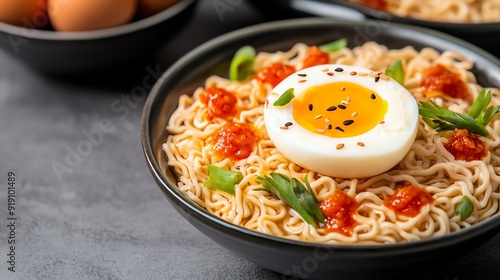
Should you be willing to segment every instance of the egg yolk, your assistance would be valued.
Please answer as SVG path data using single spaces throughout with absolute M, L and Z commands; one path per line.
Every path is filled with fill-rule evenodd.
M 368 132 L 376 126 L 383 123 L 384 117 L 388 108 L 388 104 L 375 92 L 357 84 L 348 82 L 334 82 L 318 86 L 313 86 L 309 88 L 299 97 L 295 98 L 292 114 L 296 122 L 304 128 L 314 133 L 336 138 L 340 138 L 357 136 Z

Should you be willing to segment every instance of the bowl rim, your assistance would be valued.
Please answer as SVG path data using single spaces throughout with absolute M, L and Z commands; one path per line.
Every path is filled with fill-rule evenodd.
M 304 18 L 278 20 L 258 24 L 241 28 L 216 37 L 191 50 L 171 65 L 159 78 L 151 90 L 145 102 L 141 119 L 141 141 L 143 152 L 149 169 L 159 187 L 166 196 L 172 196 L 186 208 L 210 222 L 231 230 L 258 238 L 296 246 L 311 248 L 323 247 L 343 251 L 356 251 L 373 252 L 382 250 L 407 251 L 421 252 L 430 247 L 441 248 L 468 240 L 496 229 L 496 234 L 500 234 L 500 212 L 488 219 L 468 228 L 442 236 L 423 239 L 415 241 L 386 244 L 331 244 L 302 241 L 273 236 L 230 223 L 213 215 L 189 199 L 176 188 L 175 184 L 169 181 L 163 172 L 156 159 L 156 153 L 153 149 L 151 134 L 152 111 L 158 98 L 169 95 L 161 93 L 162 85 L 169 81 L 169 77 L 182 69 L 184 65 L 197 61 L 200 56 L 235 40 L 272 31 L 306 26 L 312 27 L 317 26 L 349 26 L 353 27 L 360 24 L 365 24 L 372 20 L 351 21 L 317 17 L 308 17 Z M 474 45 L 456 37 L 437 31 L 422 27 L 390 22 L 389 27 L 400 29 L 442 42 L 447 41 L 460 47 L 476 53 L 500 67 L 500 59 Z M 161 103 L 166 101 L 162 98 Z
M 105 38 L 115 37 L 139 31 L 158 24 L 168 19 L 173 17 L 197 2 L 199 0 L 179 0 L 178 2 L 158 13 L 148 17 L 130 22 L 126 24 L 118 26 L 94 30 L 84 31 L 60 31 L 37 29 L 12 25 L 0 21 L 0 31 L 14 36 L 23 37 L 29 39 L 45 40 L 49 41 L 53 40 L 64 41 L 93 40 Z

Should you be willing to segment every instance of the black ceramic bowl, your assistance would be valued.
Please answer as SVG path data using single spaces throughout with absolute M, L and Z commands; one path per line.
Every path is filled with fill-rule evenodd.
M 492 53 L 498 57 L 500 53 L 497 47 L 500 43 L 500 22 L 476 23 L 457 23 L 441 21 L 436 21 L 407 17 L 399 16 L 346 0 L 270 0 L 266 1 L 252 0 L 251 3 L 264 13 L 271 17 L 278 15 L 282 18 L 287 16 L 298 17 L 323 16 L 325 17 L 358 19 L 361 15 L 369 19 L 373 19 L 380 20 L 382 26 L 386 22 L 391 22 L 415 25 L 441 31 L 468 41 Z M 271 10 L 280 10 L 280 13 L 276 13 L 268 12 Z
M 203 85 L 205 79 L 211 75 L 227 76 L 230 60 L 237 49 L 249 43 L 259 51 L 270 51 L 287 50 L 295 43 L 319 44 L 343 37 L 348 39 L 349 48 L 363 43 L 354 30 L 363 30 L 370 22 L 353 22 L 316 18 L 299 19 L 271 22 L 241 29 L 216 38 L 194 49 L 171 66 L 161 77 L 150 93 L 145 105 L 142 118 L 142 143 L 147 164 L 153 176 L 164 195 L 183 217 L 198 229 L 224 247 L 241 257 L 271 270 L 282 273 L 286 276 L 300 276 L 312 279 L 386 279 L 392 276 L 396 277 L 406 270 L 407 277 L 409 270 L 414 275 L 445 264 L 467 253 L 500 232 L 500 214 L 477 225 L 443 237 L 400 244 L 367 246 L 339 245 L 321 245 L 283 239 L 245 229 L 222 220 L 212 215 L 192 202 L 176 188 L 176 176 L 168 166 L 165 155 L 161 147 L 167 136 L 166 125 L 169 117 L 176 108 L 179 95 L 190 94 L 198 87 Z M 369 39 L 394 48 L 400 48 L 411 45 L 418 49 L 429 46 L 441 51 L 453 50 L 464 54 L 475 62 L 474 72 L 477 76 L 479 83 L 485 86 L 500 86 L 500 61 L 486 52 L 460 40 L 447 35 L 419 28 L 402 25 L 390 24 Z M 299 268 L 302 274 L 294 274 L 294 268 Z
M 136 20 L 124 25 L 99 30 L 75 32 L 59 32 L 52 30 L 45 30 L 14 26 L 0 22 L 0 49 L 33 68 L 45 73 L 64 75 L 81 74 L 97 71 L 117 69 L 129 63 L 145 57 L 153 52 L 176 33 L 184 23 L 187 23 L 198 0 L 180 0 L 180 1 L 161 12 L 147 18 Z

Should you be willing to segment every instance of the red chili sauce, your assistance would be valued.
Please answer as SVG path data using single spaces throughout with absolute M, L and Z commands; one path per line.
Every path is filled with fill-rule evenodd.
M 328 53 L 321 50 L 316 46 L 312 46 L 308 48 L 306 55 L 306 57 L 303 62 L 302 68 L 305 68 L 317 65 L 330 63 L 329 62 L 329 55 Z
M 433 202 L 434 200 L 430 194 L 424 190 L 412 185 L 407 185 L 396 189 L 394 193 L 389 197 L 384 200 L 384 205 L 389 208 L 393 210 L 395 213 L 409 217 L 415 217 L 420 211 L 422 207 Z
M 269 83 L 273 87 L 274 87 L 287 77 L 292 74 L 297 70 L 292 66 L 277 62 L 271 65 L 260 70 L 255 74 L 255 78 L 263 83 Z
M 488 153 L 488 148 L 487 144 L 482 141 L 478 136 L 472 133 L 465 129 L 455 129 L 453 134 L 447 141 L 443 146 L 454 156 L 456 160 L 462 160 L 467 161 L 480 160 L 484 159 Z
M 354 2 L 359 2 L 364 5 L 378 10 L 387 11 L 389 6 L 387 0 L 357 0 Z
M 428 93 L 435 92 L 440 92 L 443 94 L 453 98 L 460 98 L 468 101 L 472 101 L 472 96 L 469 94 L 466 83 L 461 79 L 460 75 L 449 70 L 445 66 L 438 64 L 422 71 L 422 78 L 420 84 L 424 89 L 424 91 Z
M 206 89 L 201 93 L 199 97 L 201 102 L 207 106 L 209 110 L 206 116 L 208 120 L 212 120 L 215 118 L 220 118 L 228 120 L 235 116 L 238 113 L 237 100 L 236 96 L 232 93 L 228 91 L 223 88 L 211 87 Z
M 346 236 L 351 236 L 354 228 L 358 223 L 354 220 L 354 214 L 357 212 L 358 204 L 355 200 L 338 189 L 336 189 L 333 195 L 331 195 L 320 201 L 319 207 L 321 211 L 325 218 L 325 224 L 327 231 L 332 232 L 337 232 L 342 234 Z
M 226 158 L 229 158 L 233 160 L 239 160 L 247 158 L 252 152 L 255 145 L 260 139 L 256 134 L 253 126 L 246 123 L 239 123 L 229 122 L 222 127 L 217 133 L 213 140 L 213 148 L 218 159 L 222 160 Z

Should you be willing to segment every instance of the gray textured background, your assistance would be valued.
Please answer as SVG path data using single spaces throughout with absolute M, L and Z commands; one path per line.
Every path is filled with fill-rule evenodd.
M 113 104 L 125 105 L 124 100 L 147 73 L 145 65 L 159 66 L 163 70 L 180 56 L 201 43 L 213 37 L 238 28 L 263 21 L 263 17 L 244 2 L 225 14 L 222 20 L 212 6 L 213 2 L 202 0 L 191 23 L 169 44 L 157 58 L 131 70 L 123 78 L 114 72 L 97 79 L 62 80 L 35 72 L 0 51 L 0 279 L 282 279 L 280 275 L 257 266 L 232 254 L 203 235 L 183 219 L 165 199 L 153 180 L 145 164 L 140 141 L 140 118 L 144 100 L 127 106 L 128 112 L 116 110 Z M 465 257 L 445 266 L 436 265 L 438 269 L 427 275 L 424 279 L 500 279 L 500 235 Z M 65 163 L 68 150 L 75 149 L 86 139 L 83 131 L 92 131 L 103 119 L 109 119 L 114 129 L 110 133 L 103 133 L 102 140 L 73 168 L 59 180 L 51 165 L 55 162 Z M 17 181 L 16 273 L 7 272 L 7 223 L 6 186 L 8 170 L 15 172 Z

